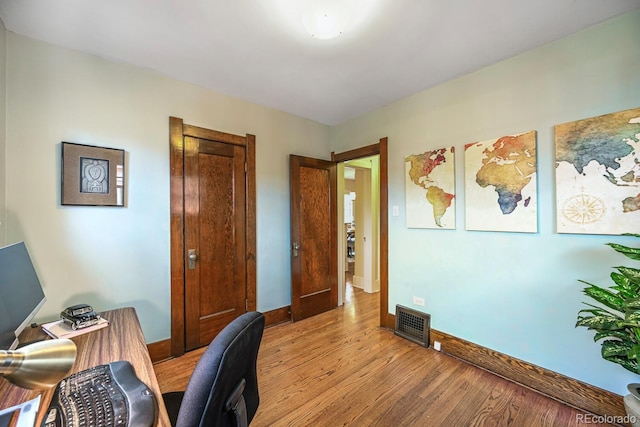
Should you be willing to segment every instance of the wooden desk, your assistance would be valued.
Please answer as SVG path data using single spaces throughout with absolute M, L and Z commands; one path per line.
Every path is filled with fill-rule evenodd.
M 145 383 L 155 394 L 157 405 L 157 417 L 155 425 L 162 427 L 170 427 L 170 423 L 153 367 L 135 309 L 131 307 L 101 312 L 100 314 L 111 323 L 108 327 L 71 338 L 77 345 L 77 357 L 70 374 L 79 371 L 98 365 L 120 360 L 127 360 L 132 364 L 139 379 Z M 43 390 L 29 390 L 18 387 L 0 377 L 0 409 L 4 409 L 32 399 L 41 393 L 41 401 L 36 426 L 39 427 L 53 395 L 54 388 Z M 39 328 L 29 335 L 29 341 L 45 335 Z

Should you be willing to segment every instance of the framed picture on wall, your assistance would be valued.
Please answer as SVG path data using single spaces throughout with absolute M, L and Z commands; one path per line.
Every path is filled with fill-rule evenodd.
M 537 208 L 537 132 L 534 130 L 514 135 L 505 135 L 494 139 L 465 144 L 465 230 L 538 233 Z
M 453 146 L 415 154 L 411 154 L 405 157 L 405 173 L 406 227 L 411 228 L 450 229 L 456 229 L 455 218 L 455 150 Z
M 596 234 L 607 234 L 614 235 L 640 232 L 640 133 L 640 108 L 626 110 L 555 125 L 554 130 L 555 137 L 556 177 L 556 221 L 558 233 Z
M 61 205 L 108 206 L 124 207 L 124 150 L 72 143 L 62 142 L 62 177 Z

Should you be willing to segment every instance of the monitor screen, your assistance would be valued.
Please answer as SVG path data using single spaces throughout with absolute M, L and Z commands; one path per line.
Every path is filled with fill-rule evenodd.
M 0 350 L 14 349 L 18 344 L 17 338 L 24 328 L 30 324 L 33 318 L 45 302 L 46 298 L 24 242 L 13 244 L 0 249 Z

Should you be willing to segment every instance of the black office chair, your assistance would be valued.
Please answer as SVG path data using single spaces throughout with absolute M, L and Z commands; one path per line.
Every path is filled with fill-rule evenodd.
M 265 318 L 260 312 L 248 312 L 235 319 L 215 337 L 198 362 L 184 392 L 170 392 L 162 395 L 173 427 L 211 426 L 216 427 L 245 427 L 251 422 L 258 408 L 259 400 L 256 366 L 258 352 L 264 330 Z

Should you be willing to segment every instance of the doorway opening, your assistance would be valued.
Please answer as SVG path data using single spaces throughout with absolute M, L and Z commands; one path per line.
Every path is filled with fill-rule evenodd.
M 345 232 L 344 215 L 344 197 L 345 191 L 344 168 L 348 163 L 364 159 L 369 159 L 373 164 L 373 159 L 377 159 L 377 174 L 371 174 L 377 181 L 377 186 L 369 184 L 369 197 L 377 201 L 377 205 L 374 204 L 369 220 L 372 225 L 368 228 L 376 230 L 377 236 L 377 244 L 370 240 L 372 255 L 370 259 L 372 264 L 375 258 L 377 265 L 368 269 L 371 273 L 371 290 L 378 286 L 379 292 L 379 323 L 381 327 L 389 328 L 393 326 L 393 317 L 389 316 L 388 299 L 388 164 L 388 137 L 380 138 L 379 143 L 340 153 L 332 153 L 331 160 L 337 163 L 339 170 L 337 208 L 339 218 L 338 229 L 338 269 L 341 273 L 338 277 L 339 305 L 343 304 L 345 287 L 345 267 L 347 263 L 347 239 L 342 236 Z M 358 245 L 354 245 L 355 257 L 358 258 Z M 359 197 L 356 190 L 355 200 Z M 356 216 L 356 227 L 358 227 L 358 221 Z M 355 237 L 357 243 L 358 238 L 357 233 Z M 374 282 L 373 277 L 378 277 Z M 354 276 L 357 274 L 354 268 Z M 377 258 L 373 255 L 377 253 Z M 364 243 L 364 235 L 362 241 Z
M 343 231 L 338 248 L 338 260 L 339 271 L 343 272 L 338 279 L 338 305 L 342 305 L 349 298 L 348 285 L 371 294 L 378 293 L 380 289 L 379 271 L 379 235 L 380 231 L 379 222 L 379 186 L 379 156 L 375 155 L 347 161 L 338 164 L 338 229 Z

